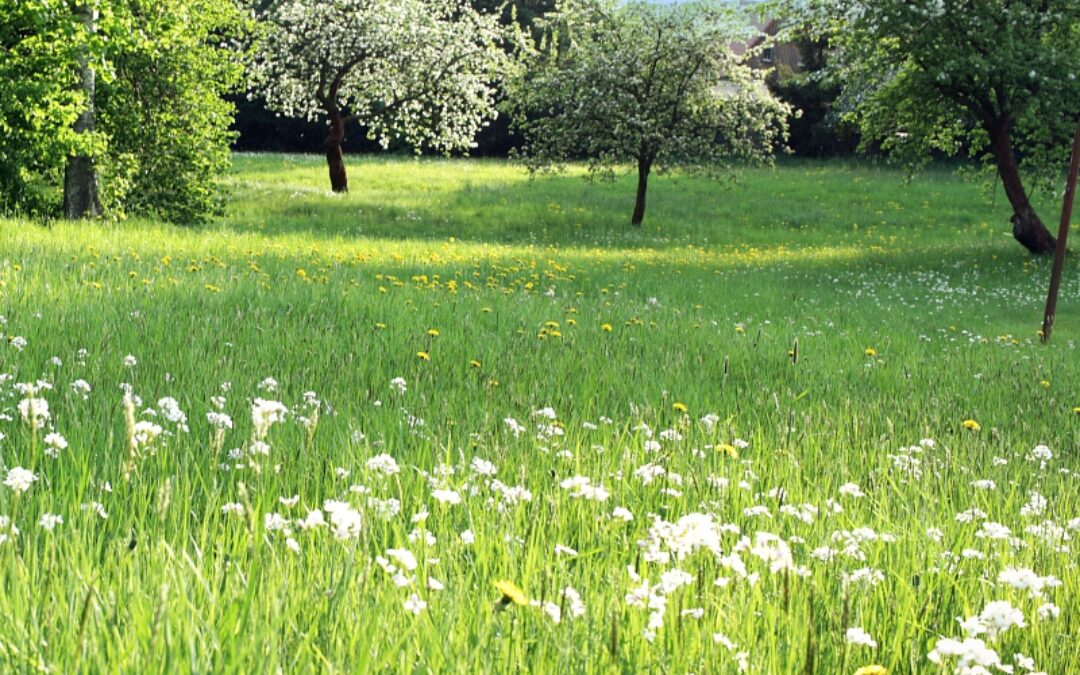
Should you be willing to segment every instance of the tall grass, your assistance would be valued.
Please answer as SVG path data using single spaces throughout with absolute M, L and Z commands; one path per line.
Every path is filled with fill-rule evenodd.
M 0 666 L 6 671 L 684 672 L 845 673 L 876 663 L 895 673 L 953 671 L 957 658 L 927 659 L 939 639 L 964 636 L 959 622 L 1004 599 L 1026 622 L 985 641 L 1007 665 L 1031 656 L 1041 671 L 1064 674 L 1075 668 L 1078 502 L 1080 269 L 1069 262 L 1053 345 L 1041 347 L 1036 336 L 1049 264 L 1026 256 L 1008 233 L 1006 204 L 938 169 L 904 187 L 900 173 L 868 165 L 802 162 L 751 172 L 729 188 L 680 175 L 654 181 L 644 228 L 629 228 L 630 183 L 586 184 L 577 173 L 529 181 L 519 166 L 497 161 L 353 160 L 351 194 L 331 195 L 317 157 L 237 156 L 227 217 L 201 229 L 151 223 L 38 225 L 0 220 L 0 312 L 8 340 L 0 348 L 0 472 L 28 468 L 38 478 L 25 491 L 0 486 Z M 267 430 L 253 426 L 254 399 L 283 402 L 291 412 Z M 18 404 L 31 397 L 47 400 L 50 416 L 38 426 L 24 422 Z M 1009 568 L 1033 570 L 1039 593 L 1011 587 Z M 876 649 L 846 640 L 856 626 L 870 633 Z M 496 582 L 519 586 L 527 604 L 517 605 Z M 47 513 L 64 518 L 51 531 L 39 523 Z

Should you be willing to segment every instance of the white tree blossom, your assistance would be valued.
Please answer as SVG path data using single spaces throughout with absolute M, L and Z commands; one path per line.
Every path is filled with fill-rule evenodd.
M 358 122 L 369 137 L 386 146 L 399 138 L 416 148 L 427 147 L 444 152 L 471 147 L 475 135 L 495 113 L 496 84 L 505 61 L 497 15 L 477 13 L 463 0 L 286 0 L 273 6 L 262 16 L 264 28 L 251 71 L 253 89 L 265 97 L 269 106 L 288 116 L 327 120 L 329 129 L 325 147 L 333 190 L 346 192 L 348 184 L 341 150 L 348 125 Z
M 784 137 L 789 109 L 771 96 L 759 77 L 729 45 L 743 36 L 733 13 L 703 3 L 664 5 L 641 2 L 618 3 L 613 0 L 562 0 L 554 13 L 539 21 L 540 39 L 523 45 L 521 63 L 512 81 L 511 109 L 526 138 L 522 152 L 532 170 L 555 168 L 568 159 L 587 159 L 593 173 L 609 174 L 620 162 L 637 165 L 638 193 L 632 224 L 640 225 L 644 215 L 647 181 L 652 170 L 679 166 L 716 175 L 726 162 L 764 160 Z

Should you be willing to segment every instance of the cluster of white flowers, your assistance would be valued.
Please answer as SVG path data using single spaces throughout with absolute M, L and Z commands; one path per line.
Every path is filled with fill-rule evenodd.
M 43 437 L 44 449 L 45 454 L 55 459 L 59 457 L 62 451 L 69 447 L 67 440 L 61 434 L 54 432 L 50 432 Z
M 562 480 L 559 484 L 561 488 L 567 491 L 570 497 L 584 499 L 590 501 L 606 501 L 610 496 L 609 491 L 602 485 L 596 485 L 592 484 L 591 478 L 584 476 L 575 476 Z
M 137 447 L 142 448 L 148 448 L 153 446 L 164 431 L 161 426 L 152 422 L 145 420 L 135 422 L 132 432 L 133 439 Z
M 252 418 L 254 430 L 254 437 L 259 440 L 265 439 L 271 427 L 276 423 L 283 421 L 288 413 L 288 408 L 281 402 L 259 398 L 255 398 L 252 405 Z
M 8 471 L 3 484 L 17 494 L 25 493 L 31 488 L 32 484 L 38 480 L 38 476 L 31 471 L 21 467 L 14 467 Z
M 357 538 L 361 533 L 363 521 L 361 513 L 347 503 L 328 499 L 323 506 L 323 510 L 328 514 L 332 532 L 336 539 L 343 540 Z
M 388 454 L 385 453 L 369 458 L 366 463 L 368 470 L 387 476 L 391 476 L 400 473 L 400 467 L 394 458 Z
M 44 398 L 36 397 L 26 398 L 20 401 L 17 407 L 23 421 L 36 428 L 44 426 L 50 418 L 50 411 L 48 402 Z
M 158 408 L 163 418 L 185 433 L 189 431 L 186 414 L 182 411 L 177 401 L 169 396 L 158 400 Z

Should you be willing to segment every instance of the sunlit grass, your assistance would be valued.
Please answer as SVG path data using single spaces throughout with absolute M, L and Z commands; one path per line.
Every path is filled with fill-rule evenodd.
M 630 182 L 586 184 L 580 170 L 531 182 L 519 166 L 497 161 L 351 160 L 352 193 L 331 196 L 318 157 L 241 156 L 226 183 L 231 203 L 224 219 L 196 230 L 137 220 L 114 224 L 0 222 L 0 374 L 0 472 L 26 466 L 41 478 L 22 496 L 0 486 L 0 509 L 22 532 L 0 545 L 0 663 L 5 671 L 453 671 L 734 672 L 744 651 L 751 673 L 848 672 L 874 662 L 901 672 L 934 672 L 926 656 L 938 638 L 962 636 L 956 618 L 977 615 L 990 600 L 1008 600 L 1023 611 L 1029 627 L 1011 629 L 996 646 L 1006 663 L 1022 651 L 1048 673 L 1070 672 L 1079 573 L 1065 541 L 1025 530 L 1049 522 L 1064 528 L 1080 515 L 1077 493 L 1080 268 L 1069 261 L 1054 343 L 1043 348 L 1036 337 L 1049 263 L 1029 258 L 1009 237 L 1004 202 L 938 168 L 905 188 L 900 173 L 868 165 L 798 163 L 748 172 L 733 188 L 679 175 L 654 180 L 645 227 L 629 228 Z M 754 538 L 759 531 L 781 536 L 811 576 L 775 572 L 747 550 L 741 556 L 760 580 L 753 586 L 705 550 L 667 563 L 649 560 L 646 546 L 653 515 L 672 522 L 699 511 Z M 160 398 L 174 397 L 191 425 L 144 454 L 129 473 L 122 382 L 142 399 L 137 418 L 165 426 Z M 55 461 L 44 455 L 42 430 L 22 423 L 15 383 L 49 382 L 50 423 L 70 444 Z M 669 594 L 662 627 L 649 628 L 650 611 L 626 601 L 637 587 L 626 566 L 654 584 L 676 567 L 694 580 Z M 329 499 L 349 502 L 363 514 L 360 536 L 339 541 L 325 528 L 304 530 L 294 523 Z M 268 432 L 269 454 L 253 453 L 252 398 L 281 400 L 296 413 Z M 809 554 L 862 526 L 897 539 L 860 543 L 863 560 L 841 555 L 826 563 Z M 995 582 L 1010 565 L 1062 580 L 1039 600 Z M 955 516 L 976 506 L 1010 529 L 1022 546 L 976 536 L 982 521 L 959 523 Z M 405 548 L 418 560 L 411 584 L 399 587 L 376 559 Z M 474 456 L 493 462 L 503 486 L 527 488 L 533 499 L 515 503 L 471 466 Z M 206 417 L 217 395 L 234 423 L 219 446 Z M 607 501 L 577 497 L 560 483 L 579 475 L 605 487 Z M 893 459 L 930 437 L 917 478 Z M 844 576 L 867 566 L 885 577 L 873 588 L 845 587 Z M 540 607 L 506 603 L 496 581 L 511 581 Z M 858 625 L 877 639 L 877 650 L 845 644 L 845 630 Z M 387 452 L 401 471 L 385 478 L 367 462 Z M 398 499 L 401 512 L 383 521 L 374 500 Z M 1044 513 L 1025 515 L 1033 490 L 1048 498 Z M 1058 620 L 1043 619 L 1036 610 L 1050 600 L 1062 610 Z M 37 524 L 46 512 L 65 518 L 51 533 Z M 274 512 L 291 521 L 289 534 L 266 525 Z M 1028 455 L 1040 443 L 1055 455 L 1044 465 Z M 462 504 L 439 503 L 435 489 L 457 491 Z M 809 523 L 781 509 L 817 507 Z M 838 492 L 849 481 L 862 487 L 862 499 Z M 725 534 L 722 553 L 731 554 L 739 537 Z M 571 586 L 586 609 L 575 617 Z M 74 381 L 92 386 L 85 401 Z

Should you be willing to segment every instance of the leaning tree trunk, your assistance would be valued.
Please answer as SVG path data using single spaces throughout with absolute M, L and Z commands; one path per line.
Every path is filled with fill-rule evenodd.
M 638 159 L 638 180 L 635 206 L 631 221 L 632 226 L 641 226 L 644 217 L 646 206 L 646 198 L 649 174 L 653 160 L 648 157 Z
M 328 111 L 329 119 L 329 131 L 324 143 L 324 147 L 327 161 L 332 191 L 336 193 L 343 193 L 348 191 L 348 180 L 343 156 L 344 128 L 344 122 L 340 110 L 332 106 Z
M 1054 253 L 1056 241 L 1039 217 L 1031 204 L 1023 184 L 1011 140 L 1011 120 L 1001 119 L 990 125 L 989 132 L 992 149 L 1005 192 L 1014 212 L 1011 219 L 1014 238 L 1032 253 L 1042 255 Z
M 64 186 L 64 216 L 69 219 L 78 219 L 100 215 L 102 208 L 100 203 L 98 177 L 93 158 L 88 155 L 80 153 L 68 157 L 65 169 Z M 81 80 L 80 86 L 85 102 L 84 109 L 77 119 L 73 127 L 76 134 L 92 134 L 95 126 L 94 99 L 95 93 L 95 72 L 89 62 L 87 54 L 84 50 L 78 58 Z M 83 3 L 76 6 L 74 10 L 76 16 L 89 34 L 96 32 L 97 11 L 88 3 Z

